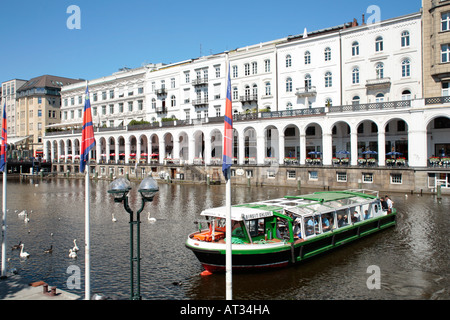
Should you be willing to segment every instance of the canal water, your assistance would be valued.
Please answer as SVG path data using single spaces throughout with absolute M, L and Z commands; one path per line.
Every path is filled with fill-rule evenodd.
M 390 194 L 399 213 L 397 226 L 296 266 L 280 270 L 253 274 L 233 274 L 233 298 L 239 300 L 280 300 L 331 299 L 350 300 L 371 299 L 392 300 L 415 299 L 450 299 L 449 263 L 450 241 L 448 235 L 450 228 L 449 210 L 450 197 L 439 199 L 432 195 Z M 8 270 L 15 269 L 30 282 L 43 280 L 50 285 L 84 296 L 84 180 L 68 180 L 64 179 L 16 181 L 9 179 L 8 184 Z M 160 184 L 160 190 L 152 203 L 148 204 L 142 214 L 141 237 L 141 296 L 146 300 L 212 300 L 225 298 L 225 275 L 199 276 L 203 269 L 193 253 L 185 247 L 186 237 L 197 228 L 193 222 L 205 208 L 225 205 L 225 186 Z M 109 181 L 91 181 L 91 287 L 93 293 L 100 293 L 112 299 L 128 299 L 130 291 L 129 230 L 129 218 L 121 204 L 116 204 L 107 193 Z M 313 190 L 302 189 L 300 193 L 294 188 L 277 188 L 236 186 L 232 192 L 234 204 L 308 193 Z M 71 265 L 81 268 L 81 289 L 67 288 L 68 269 Z M 370 290 L 367 285 L 371 265 L 378 267 L 380 272 L 381 288 Z M 130 207 L 135 210 L 141 204 L 136 185 L 132 183 L 134 187 L 130 194 Z M 19 258 L 19 250 L 9 250 L 11 246 L 20 242 L 24 243 L 24 250 L 31 255 L 28 259 Z M 69 249 L 74 246 L 74 238 L 80 250 L 76 259 L 69 258 Z M 23 210 L 28 210 L 30 222 L 26 223 L 17 214 Z M 49 246 L 53 246 L 53 254 L 43 253 Z M 158 220 L 152 224 L 148 219 L 148 214 Z M 112 213 L 118 221 L 112 222 Z

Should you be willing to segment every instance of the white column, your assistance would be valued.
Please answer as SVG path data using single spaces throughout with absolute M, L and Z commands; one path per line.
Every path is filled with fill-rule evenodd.
M 385 167 L 386 163 L 386 148 L 385 131 L 381 131 L 381 129 L 378 133 L 378 166 L 383 167 Z
M 172 157 L 175 159 L 180 159 L 180 146 L 179 137 L 175 137 L 174 135 Z
M 130 143 L 131 142 L 127 141 L 125 143 L 125 164 L 128 164 L 129 162 L 131 148 L 130 147 Z
M 152 143 L 150 138 L 147 138 L 147 154 L 148 152 L 147 163 L 150 164 L 151 162 L 151 157 L 152 159 L 151 154 L 153 153 L 152 148 Z
M 212 148 L 211 137 L 207 137 L 205 133 L 205 148 L 203 156 L 204 161 L 207 165 L 211 164 L 211 156 Z
M 264 163 L 266 151 L 265 138 L 264 134 L 263 136 L 257 136 L 257 164 L 259 165 L 263 165 Z
M 279 149 L 279 154 L 278 152 L 279 158 L 279 164 L 282 165 L 284 164 L 285 152 L 285 138 L 284 134 L 279 134 L 279 143 L 278 141 Z
M 101 144 L 99 139 L 96 139 L 96 163 L 98 164 L 100 163 L 101 155 Z
M 351 132 L 351 165 L 353 166 L 357 166 L 358 154 L 358 148 L 357 144 L 358 140 L 357 133 L 356 129 L 352 129 Z
M 322 143 L 323 145 L 323 165 L 328 165 L 326 166 L 332 165 L 332 137 L 331 133 L 323 133 Z
M 117 164 L 119 160 L 119 156 L 120 152 L 119 147 L 119 142 L 117 138 L 115 141 L 115 163 Z
M 301 133 L 300 136 L 300 158 L 299 160 L 301 165 L 305 165 L 306 161 L 307 154 L 306 153 L 306 137 L 305 133 Z
M 166 158 L 167 154 L 166 156 L 165 143 L 164 138 L 160 138 L 159 141 L 159 162 L 160 164 L 164 164 L 164 158 Z
M 189 164 L 193 164 L 194 162 L 194 158 L 196 157 L 195 152 L 195 139 L 194 137 L 189 140 L 189 157 L 188 162 Z
M 244 164 L 245 152 L 245 136 L 243 132 L 239 134 L 239 138 L 238 147 L 239 151 L 238 158 L 238 163 L 239 165 L 243 165 Z
M 427 167 L 427 131 L 421 128 L 417 130 L 413 130 L 412 131 L 410 127 L 408 135 L 408 163 L 410 167 Z

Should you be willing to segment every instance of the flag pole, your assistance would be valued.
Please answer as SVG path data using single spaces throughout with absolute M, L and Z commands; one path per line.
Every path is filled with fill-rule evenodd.
M 3 196 L 2 209 L 3 214 L 2 225 L 2 255 L 1 274 L 1 278 L 5 278 L 7 277 L 6 270 L 6 260 L 7 260 L 6 256 L 7 234 L 7 227 L 6 229 L 7 223 L 7 186 L 6 188 L 7 182 L 7 176 L 6 151 L 6 147 L 5 149 L 5 167 L 3 173 L 3 186 L 2 191 Z
M 226 258 L 226 300 L 232 300 L 232 243 L 231 206 L 231 172 L 230 168 L 232 164 L 232 150 L 233 128 L 231 93 L 230 70 L 228 54 L 226 56 L 226 64 L 228 67 L 228 79 L 226 101 L 225 121 L 224 138 L 224 162 L 223 166 L 227 169 L 224 171 L 226 182 Z
M 85 296 L 85 300 L 91 300 L 90 275 L 90 194 L 89 171 L 89 162 L 87 162 L 86 170 L 85 175 L 85 240 Z
M 5 102 L 3 112 L 1 141 L 0 164 L 0 168 L 3 172 L 3 179 L 2 194 L 3 198 L 2 205 L 2 233 L 1 237 L 2 245 L 2 251 L 1 274 L 1 278 L 3 279 L 7 277 L 6 270 L 6 262 L 7 258 L 6 256 L 7 234 L 7 129 L 6 106 Z

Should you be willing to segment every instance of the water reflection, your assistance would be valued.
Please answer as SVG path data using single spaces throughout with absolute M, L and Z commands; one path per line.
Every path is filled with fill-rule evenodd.
M 235 299 L 293 300 L 297 299 L 450 299 L 448 274 L 450 270 L 448 261 L 450 244 L 447 235 L 450 225 L 450 221 L 445 215 L 450 205 L 449 197 L 437 202 L 434 196 L 423 196 L 398 194 L 392 196 L 399 211 L 397 227 L 348 245 L 333 252 L 288 269 L 254 274 L 233 274 L 233 295 Z M 66 290 L 67 268 L 72 265 L 78 265 L 84 273 L 84 180 L 55 179 L 51 181 L 8 181 L 8 246 L 22 242 L 31 255 L 29 259 L 20 259 L 18 251 L 8 251 L 8 268 L 17 268 L 20 274 L 32 281 L 42 280 Z M 224 186 L 217 186 L 161 184 L 159 192 L 152 203 L 147 204 L 142 216 L 141 237 L 142 262 L 141 267 L 141 294 L 144 299 L 224 299 L 225 289 L 225 275 L 199 276 L 203 269 L 190 250 L 185 249 L 186 236 L 196 228 L 193 222 L 205 208 L 225 205 Z M 115 204 L 107 193 L 109 182 L 91 181 L 91 289 L 116 299 L 129 299 L 129 217 L 120 204 Z M 242 203 L 299 194 L 295 188 L 250 188 L 233 186 L 233 203 Z M 368 290 L 366 283 L 368 277 L 367 268 L 372 264 L 381 268 L 381 290 Z M 138 184 L 132 184 L 134 189 L 130 194 L 130 205 L 132 209 L 140 208 L 140 197 L 137 191 Z M 75 238 L 81 250 L 76 260 L 70 259 L 68 255 Z M 30 222 L 25 225 L 14 210 L 30 210 Z M 157 220 L 154 224 L 147 220 L 148 212 Z M 84 278 L 82 281 L 82 289 L 69 291 L 83 295 Z M 43 252 L 53 244 L 53 254 Z M 117 222 L 112 221 L 113 212 Z

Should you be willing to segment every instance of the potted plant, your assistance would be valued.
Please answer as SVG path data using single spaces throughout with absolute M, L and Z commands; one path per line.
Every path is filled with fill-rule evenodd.
M 340 163 L 341 162 L 340 159 L 339 159 L 335 157 L 333 157 L 332 161 L 334 165 L 336 165 Z
M 366 159 L 362 158 L 359 158 L 357 161 L 359 165 L 363 165 L 366 164 L 367 160 L 366 162 Z

